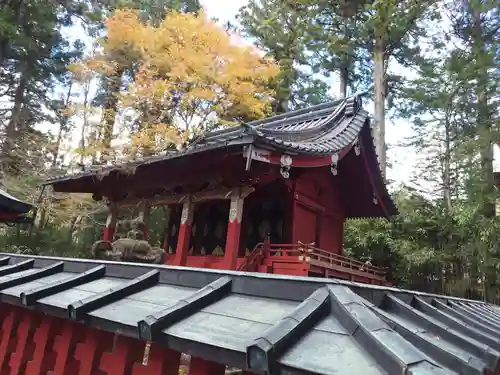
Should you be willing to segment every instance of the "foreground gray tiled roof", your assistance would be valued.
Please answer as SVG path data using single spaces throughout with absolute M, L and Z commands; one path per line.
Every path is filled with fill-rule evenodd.
M 175 350 L 235 367 L 276 374 L 341 374 L 345 375 L 392 374 L 479 374 L 497 369 L 500 356 L 500 309 L 496 306 L 482 302 L 329 279 L 303 278 L 286 276 L 82 260 L 1 254 L 0 267 L 0 299 L 4 303 L 24 306 L 63 318 L 79 320 L 98 328 L 158 342 Z
M 109 171 L 126 166 L 131 167 L 138 167 L 167 160 L 226 147 L 247 145 L 252 144 L 294 154 L 302 154 L 314 156 L 329 155 L 335 153 L 353 142 L 369 119 L 368 113 L 361 108 L 361 98 L 357 95 L 344 99 L 330 102 L 300 110 L 290 112 L 265 119 L 242 124 L 231 128 L 207 133 L 184 149 L 177 151 L 166 152 L 161 154 L 125 162 L 117 162 L 112 167 L 94 166 L 85 171 L 47 180 L 45 184 L 52 184 L 57 182 L 89 176 L 105 171 Z

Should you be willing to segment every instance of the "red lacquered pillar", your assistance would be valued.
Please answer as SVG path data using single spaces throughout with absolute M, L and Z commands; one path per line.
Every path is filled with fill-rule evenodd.
M 133 368 L 132 375 L 178 375 L 180 362 L 181 353 L 167 348 L 163 348 L 153 343 L 149 348 L 149 352 L 145 354 L 142 364 L 136 363 Z
M 79 373 L 80 362 L 74 357 L 76 345 L 84 341 L 86 332 L 86 327 L 81 324 L 65 320 L 67 321 L 61 322 L 61 333 L 54 338 L 53 349 L 55 356 L 55 361 L 53 370 L 48 372 L 48 375 L 75 375 Z
M 185 266 L 187 263 L 187 259 L 193 219 L 194 207 L 190 198 L 188 198 L 183 204 L 180 224 L 179 231 L 178 239 L 175 256 L 173 264 L 180 266 Z
M 103 352 L 112 351 L 113 345 L 114 334 L 88 327 L 86 327 L 85 340 L 81 343 L 77 343 L 74 356 L 76 360 L 80 361 L 79 375 L 93 375 L 98 373 L 99 362 Z
M 113 236 L 116 229 L 117 213 L 118 209 L 116 203 L 112 202 L 108 205 L 108 210 L 109 210 L 104 231 L 103 240 L 106 241 L 112 242 L 113 240 Z
M 231 196 L 226 243 L 224 259 L 224 263 L 227 269 L 231 270 L 235 270 L 237 265 L 237 261 L 240 244 L 241 224 L 243 212 L 243 206 L 244 200 L 253 190 L 253 188 L 241 188 Z
M 190 365 L 189 370 L 189 375 L 224 375 L 226 366 L 215 362 L 210 361 L 195 357 L 191 357 Z
M 115 338 L 114 347 L 112 352 L 104 352 L 101 357 L 99 365 L 99 369 L 108 375 L 119 375 L 130 374 L 135 363 L 141 360 L 143 356 L 145 343 L 136 339 L 120 335 L 116 335 Z

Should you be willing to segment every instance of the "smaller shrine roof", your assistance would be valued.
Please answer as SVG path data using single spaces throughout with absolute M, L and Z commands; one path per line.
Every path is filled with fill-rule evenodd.
M 500 307 L 484 302 L 338 280 L 138 264 L 29 256 L 25 255 L 0 254 L 0 302 L 28 308 L 61 318 L 74 320 L 96 328 L 154 342 L 177 351 L 230 366 L 260 373 L 293 374 L 397 375 L 401 374 L 436 375 L 496 373 L 500 367 Z
M 369 114 L 361 108 L 361 99 L 357 95 L 348 98 L 326 103 L 247 123 L 242 123 L 238 126 L 208 133 L 196 140 L 186 148 L 175 151 L 164 152 L 156 155 L 123 162 L 117 162 L 110 166 L 91 166 L 85 171 L 52 178 L 47 180 L 44 184 L 49 185 L 68 180 L 92 176 L 104 171 L 109 171 L 127 166 L 133 167 L 160 162 L 193 154 L 231 146 L 254 144 L 258 145 L 262 144 L 274 149 L 294 154 L 302 154 L 314 156 L 328 155 L 336 152 L 353 142 L 360 133 L 363 126 L 369 125 Z
M 32 218 L 28 218 L 23 215 L 27 214 L 33 207 L 33 205 L 22 201 L 14 197 L 5 191 L 0 188 L 0 222 L 30 222 Z

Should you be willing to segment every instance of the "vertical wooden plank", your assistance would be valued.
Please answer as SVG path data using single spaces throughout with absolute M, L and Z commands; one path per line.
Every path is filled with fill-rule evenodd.
M 85 338 L 86 329 L 83 325 L 69 321 L 61 322 L 61 333 L 54 338 L 53 349 L 55 356 L 55 362 L 53 370 L 48 372 L 48 375 L 74 375 L 79 373 L 80 362 L 74 357 L 77 344 L 83 342 Z
M 0 341 L 0 375 L 9 374 L 10 372 L 10 358 L 16 347 L 17 343 L 17 338 L 15 334 L 16 332 L 19 321 L 18 316 L 20 309 L 1 303 L 0 307 L 4 316 L 2 321 Z
M 156 344 L 152 344 L 149 353 L 145 362 L 141 363 L 136 363 L 133 368 L 132 375 L 178 375 L 180 362 L 181 353 L 167 348 L 164 348 Z
M 27 363 L 33 359 L 34 349 L 35 349 L 34 344 L 33 337 L 36 330 L 39 326 L 42 317 L 38 314 L 26 309 L 21 309 L 19 314 L 17 315 L 16 319 L 20 319 L 19 325 L 16 331 L 17 344 L 16 345 L 15 350 L 10 359 L 10 371 L 11 375 L 24 374 L 26 369 Z
M 183 204 L 180 225 L 177 245 L 175 257 L 173 263 L 175 265 L 182 266 L 186 266 L 192 227 L 194 207 L 192 203 L 191 198 L 187 198 Z
M 191 357 L 190 365 L 189 370 L 189 375 L 224 375 L 226 366 L 215 362 L 195 357 Z
M 77 343 L 75 351 L 75 359 L 80 360 L 79 375 L 94 375 L 98 373 L 99 369 L 99 363 L 103 352 L 111 351 L 113 347 L 114 334 L 105 331 L 101 331 L 87 326 L 85 336 L 85 340 L 81 343 Z
M 56 354 L 53 349 L 53 346 L 56 336 L 60 331 L 63 322 L 50 316 L 43 316 L 41 319 L 41 323 L 34 333 L 33 340 L 35 346 L 32 360 L 26 365 L 26 375 L 37 375 L 46 373 L 54 369 L 56 358 Z
M 99 369 L 108 375 L 130 375 L 134 364 L 142 359 L 144 351 L 144 343 L 136 339 L 116 334 L 114 342 L 113 349 L 111 352 L 103 352 L 99 364 Z

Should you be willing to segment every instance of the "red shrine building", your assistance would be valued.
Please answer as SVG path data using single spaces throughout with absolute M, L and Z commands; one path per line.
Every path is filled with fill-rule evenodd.
M 57 192 L 77 193 L 92 193 L 96 200 L 106 199 L 110 210 L 103 240 L 112 241 L 119 209 L 130 205 L 143 207 L 141 217 L 146 221 L 148 208 L 154 205 L 168 206 L 168 223 L 165 229 L 166 264 L 184 266 L 310 276 L 334 277 L 378 284 L 385 283 L 384 270 L 343 257 L 343 230 L 346 219 L 384 217 L 388 218 L 396 213 L 396 208 L 386 189 L 378 164 L 371 132 L 369 114 L 361 107 L 361 97 L 355 97 L 328 103 L 209 133 L 193 142 L 185 149 L 106 168 L 67 176 L 48 181 Z
M 398 289 L 384 285 L 382 270 L 342 256 L 343 223 L 350 218 L 392 216 L 396 211 L 380 175 L 370 131 L 368 115 L 362 110 L 359 98 L 355 97 L 209 134 L 183 150 L 93 172 L 87 172 L 50 181 L 57 191 L 86 192 L 109 202 L 109 213 L 104 238 L 109 241 L 118 235 L 116 221 L 121 207 L 139 206 L 140 223 L 147 222 L 148 208 L 156 204 L 169 207 L 165 232 L 166 265 L 48 257 L 0 253 L 0 375 L 257 375 L 394 375 L 405 374 L 432 375 L 500 375 L 500 307 L 488 303 Z

